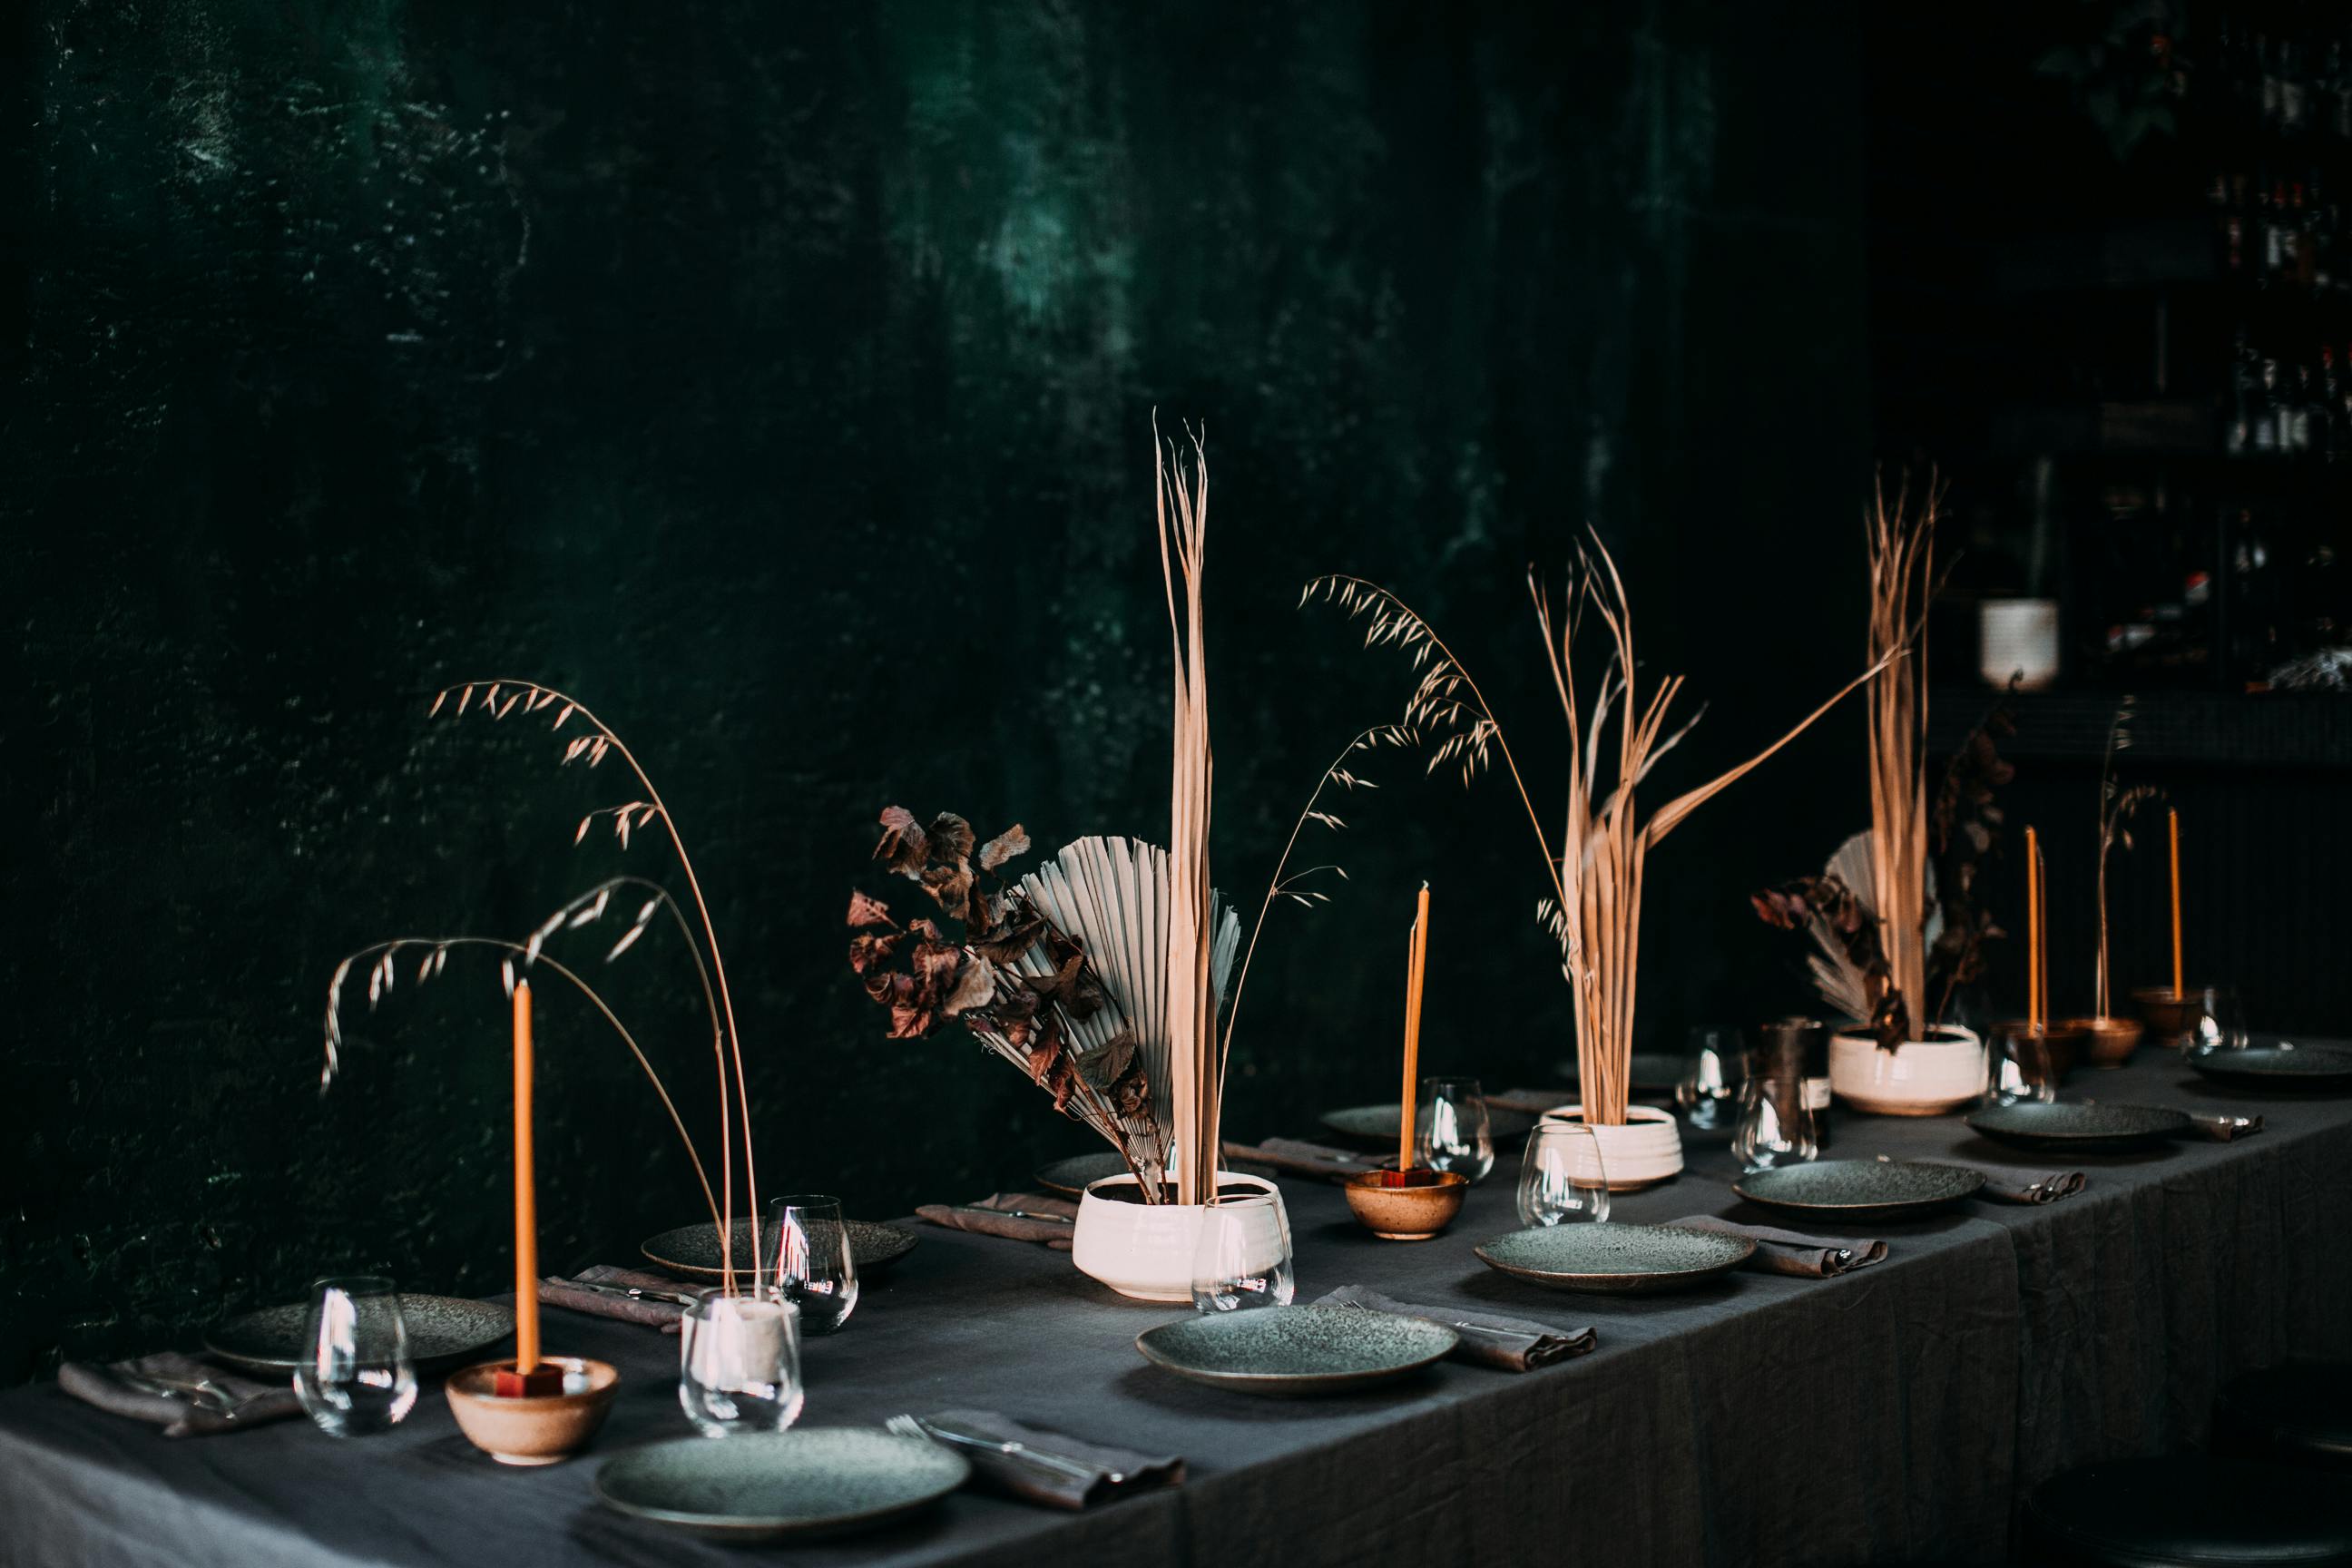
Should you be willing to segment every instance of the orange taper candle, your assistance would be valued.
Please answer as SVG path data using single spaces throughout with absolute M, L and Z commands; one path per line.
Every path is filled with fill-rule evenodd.
M 2041 1012 L 2043 1003 L 2040 988 L 2042 974 L 2040 957 L 2042 943 L 2038 838 L 2034 828 L 2028 826 L 2025 833 L 2028 906 L 2027 916 L 2028 931 L 2027 955 L 2029 988 L 2027 1020 L 2030 1031 L 2038 1033 L 2041 1026 Z
M 1424 881 L 1418 897 L 1415 920 L 1409 944 L 1408 988 L 1404 1041 L 1398 1170 L 1402 1172 L 1412 1169 L 1418 1066 L 1418 1047 L 1425 964 L 1430 901 L 1429 887 Z
M 530 987 L 527 980 L 518 980 L 512 993 L 514 1109 L 514 1158 L 516 1373 L 528 1374 L 536 1367 L 540 1355 L 539 1313 L 532 1123 L 533 1053 Z
M 2170 925 L 2173 997 L 2177 999 L 2184 995 L 2179 821 L 2177 808 L 2168 808 L 2169 862 L 2170 877 Z

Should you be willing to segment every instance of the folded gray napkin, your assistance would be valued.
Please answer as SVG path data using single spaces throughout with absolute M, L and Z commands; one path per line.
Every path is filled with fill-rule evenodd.
M 2192 1132 L 2211 1141 L 2227 1142 L 2258 1133 L 2263 1130 L 2263 1118 L 2259 1115 L 2233 1115 L 2223 1113 L 2189 1112 Z
M 996 1487 L 1040 1505 L 1073 1510 L 1141 1490 L 1181 1483 L 1185 1461 L 1176 1456 L 1154 1456 L 1118 1447 L 1093 1443 L 1057 1431 L 1030 1426 L 996 1412 L 953 1408 L 922 1418 L 926 1423 L 987 1443 L 1017 1442 L 1029 1451 L 1025 1454 L 1007 1454 L 992 1448 L 950 1441 L 941 1445 L 969 1459 L 977 1473 Z M 1069 1470 L 1037 1457 L 1045 1453 L 1076 1465 Z
M 1706 1230 L 1754 1239 L 1759 1245 L 1746 1266 L 1752 1270 L 1812 1279 L 1827 1279 L 1863 1268 L 1884 1260 L 1888 1251 L 1884 1240 L 1822 1237 L 1769 1226 L 1738 1224 L 1710 1215 L 1694 1215 L 1669 1222 L 1675 1226 Z
M 1226 1160 L 1258 1165 L 1287 1173 L 1336 1181 L 1382 1167 L 1382 1161 L 1356 1152 L 1295 1139 L 1271 1138 L 1255 1145 L 1228 1141 L 1223 1146 Z
M 542 1278 L 538 1291 L 541 1303 L 595 1316 L 658 1328 L 667 1334 L 679 1333 L 684 1306 L 667 1300 L 639 1300 L 579 1289 L 580 1282 L 646 1289 L 665 1295 L 691 1294 L 695 1288 L 667 1276 L 600 1264 L 582 1270 L 570 1280 L 553 1277 Z
M 1454 1357 L 1511 1372 L 1526 1372 L 1584 1354 L 1594 1348 L 1597 1335 L 1591 1326 L 1560 1330 L 1535 1321 L 1454 1308 L 1424 1306 L 1396 1300 L 1360 1285 L 1349 1284 L 1324 1295 L 1314 1305 L 1349 1307 L 1426 1319 L 1454 1329 L 1460 1337 Z
M 63 1391 L 104 1411 L 162 1426 L 165 1436 L 179 1437 L 241 1430 L 302 1413 L 291 1383 L 269 1384 L 227 1371 L 184 1354 L 163 1352 L 107 1364 L 67 1362 L 58 1371 L 58 1385 Z M 185 1395 L 162 1392 L 157 1384 L 182 1385 L 192 1392 Z
M 994 1194 L 966 1205 L 928 1205 L 918 1206 L 917 1215 L 933 1224 L 974 1233 L 1045 1245 L 1052 1250 L 1070 1251 L 1074 1225 L 1058 1222 L 1075 1220 L 1078 1205 L 1065 1197 L 1039 1193 Z M 1052 1220 L 1022 1217 L 1030 1215 L 1057 1216 Z M 994 1213 L 982 1211 L 1020 1211 Z
M 1914 1163 L 1944 1165 L 1958 1169 L 1979 1171 L 1988 1180 L 1977 1195 L 1989 1201 L 2020 1205 L 2038 1205 L 2056 1202 L 2080 1193 L 2087 1184 L 2086 1174 L 2078 1171 L 2020 1169 L 1973 1165 L 1964 1162 L 1905 1157 Z

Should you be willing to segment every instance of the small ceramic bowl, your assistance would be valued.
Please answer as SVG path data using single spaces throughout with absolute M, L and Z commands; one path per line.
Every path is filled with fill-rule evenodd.
M 513 1359 L 478 1363 L 451 1374 L 445 1385 L 449 1406 L 466 1437 L 499 1462 L 519 1467 L 556 1463 L 585 1446 L 605 1419 L 617 1391 L 618 1373 L 610 1363 L 583 1358 L 547 1356 L 541 1363 L 564 1370 L 568 1392 L 540 1396 L 501 1397 L 493 1393 L 495 1373 L 514 1368 Z
M 1408 1172 L 1371 1171 L 1349 1177 L 1343 1188 L 1346 1198 L 1358 1222 L 1383 1239 L 1408 1240 L 1431 1239 L 1444 1230 L 1459 1214 L 1470 1184 L 1463 1173 L 1416 1170 Z
M 2049 1022 L 2043 1026 L 2041 1037 L 2047 1053 L 2053 1075 L 2053 1088 L 2063 1084 L 2078 1062 L 2088 1029 L 2086 1019 L 2066 1019 Z M 2024 1035 L 2028 1026 L 2023 1019 L 2011 1019 L 1998 1024 L 1989 1039 L 2017 1038 Z
M 2214 1005 L 2216 986 L 2189 985 L 2177 997 L 2168 985 L 2136 988 L 2131 995 L 2155 1043 L 2176 1047 L 2183 1043 Z
M 2105 1016 L 2094 1016 L 2063 1021 L 2060 1026 L 2080 1031 L 2080 1058 L 2097 1069 L 2115 1069 L 2125 1065 L 2139 1043 L 2145 1028 L 2140 1020 Z

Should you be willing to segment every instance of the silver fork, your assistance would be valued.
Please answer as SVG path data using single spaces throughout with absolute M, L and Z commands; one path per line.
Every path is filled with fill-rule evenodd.
M 140 1391 L 164 1397 L 181 1399 L 227 1419 L 235 1419 L 238 1401 L 225 1389 L 208 1378 L 186 1382 L 162 1378 L 122 1370 L 117 1373 L 120 1380 Z
M 936 1426 L 908 1414 L 891 1416 L 884 1423 L 887 1430 L 898 1436 L 921 1438 L 942 1444 L 966 1446 L 1032 1461 L 1079 1479 L 1090 1481 L 1101 1473 L 1115 1486 L 1129 1479 L 1123 1471 L 1100 1471 L 1097 1468 L 1014 1441 L 992 1441 Z

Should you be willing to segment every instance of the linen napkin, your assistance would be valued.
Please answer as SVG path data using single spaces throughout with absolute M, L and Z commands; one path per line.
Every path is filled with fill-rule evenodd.
M 1378 1158 L 1351 1151 L 1295 1139 L 1269 1138 L 1255 1146 L 1229 1141 L 1223 1145 L 1225 1159 L 1263 1166 L 1283 1172 L 1336 1181 L 1382 1167 Z
M 2189 1112 L 2190 1131 L 2195 1134 L 2215 1142 L 2228 1142 L 2263 1131 L 2263 1118 L 2259 1115 L 2233 1115 L 2223 1113 Z
M 299 1399 L 289 1384 L 265 1383 L 177 1352 L 163 1352 L 110 1363 L 65 1363 L 59 1369 L 58 1383 L 62 1391 L 104 1411 L 161 1426 L 165 1436 L 173 1438 L 243 1430 L 302 1413 Z M 163 1394 L 136 1386 L 132 1380 L 142 1378 L 191 1385 L 210 1384 L 230 1401 L 226 1410 L 194 1399 Z
M 1876 1239 L 1845 1239 L 1817 1237 L 1769 1226 L 1738 1224 L 1711 1215 L 1694 1215 L 1669 1222 L 1674 1226 L 1699 1229 L 1755 1239 L 1758 1247 L 1745 1267 L 1752 1270 L 1811 1279 L 1828 1279 L 1860 1269 L 1883 1261 L 1888 1253 L 1885 1242 Z
M 1054 1250 L 1071 1251 L 1074 1226 L 1045 1219 L 1023 1218 L 1023 1215 L 1051 1215 L 1074 1221 L 1078 1205 L 1061 1196 L 1038 1193 L 996 1194 L 965 1205 L 926 1205 L 917 1207 L 918 1215 L 931 1223 L 950 1228 L 1026 1242 L 1040 1243 Z M 993 1214 L 979 1211 L 1021 1211 Z
M 1905 1157 L 1914 1163 L 1979 1171 L 1988 1179 L 1976 1195 L 1985 1200 L 2017 1205 L 2038 1205 L 2056 1202 L 2080 1193 L 2087 1184 L 2086 1173 L 2077 1171 L 2021 1169 L 1978 1166 L 1962 1162 Z
M 1016 1441 L 1033 1452 L 1025 1456 L 952 1442 L 940 1445 L 970 1460 L 975 1471 L 995 1487 L 1037 1504 L 1076 1511 L 1095 1503 L 1182 1481 L 1185 1461 L 1177 1456 L 1154 1456 L 1118 1447 L 1093 1443 L 1064 1433 L 1026 1425 L 996 1412 L 953 1408 L 923 1418 L 927 1422 L 988 1443 Z M 1087 1474 L 1068 1473 L 1034 1457 L 1041 1452 L 1076 1463 Z
M 695 1287 L 662 1275 L 597 1264 L 581 1271 L 570 1280 L 551 1276 L 541 1279 L 538 1294 L 541 1303 L 586 1314 L 658 1328 L 666 1334 L 679 1334 L 684 1308 L 667 1300 L 636 1300 L 577 1289 L 575 1282 L 630 1287 L 669 1294 L 690 1294 Z
M 1590 1326 L 1561 1330 L 1530 1320 L 1452 1308 L 1427 1307 L 1397 1300 L 1360 1285 L 1350 1284 L 1329 1292 L 1313 1304 L 1319 1306 L 1349 1307 L 1426 1319 L 1454 1329 L 1460 1337 L 1453 1357 L 1510 1372 L 1526 1372 L 1585 1354 L 1596 1346 L 1596 1331 Z

